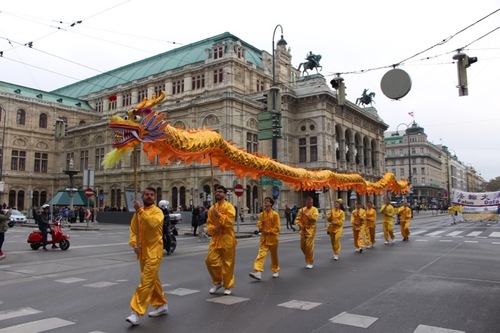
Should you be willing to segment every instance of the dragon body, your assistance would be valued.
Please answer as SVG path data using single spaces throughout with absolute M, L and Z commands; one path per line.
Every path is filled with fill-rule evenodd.
M 251 154 L 227 141 L 218 133 L 209 129 L 199 129 L 185 130 L 171 126 L 166 118 L 167 112 L 157 113 L 150 108 L 164 99 L 164 91 L 159 97 L 153 96 L 151 100 L 145 100 L 129 111 L 124 118 L 117 115 L 111 117 L 109 124 L 110 129 L 114 130 L 113 150 L 106 154 L 102 164 L 106 168 L 111 168 L 120 160 L 131 153 L 134 148 L 141 145 L 149 160 L 153 161 L 157 155 L 160 164 L 169 165 L 175 161 L 182 160 L 187 166 L 193 162 L 204 163 L 211 163 L 218 166 L 221 171 L 232 171 L 239 178 L 249 177 L 255 179 L 266 176 L 281 180 L 297 190 L 315 190 L 325 188 L 337 188 L 341 190 L 354 189 L 358 194 L 369 193 L 379 193 L 389 190 L 395 193 L 404 193 L 408 191 L 408 183 L 404 180 L 397 181 L 392 173 L 387 173 L 378 182 L 370 182 L 364 179 L 358 174 L 341 174 L 328 170 L 310 170 L 289 166 L 278 162 L 266 156 L 255 153 Z

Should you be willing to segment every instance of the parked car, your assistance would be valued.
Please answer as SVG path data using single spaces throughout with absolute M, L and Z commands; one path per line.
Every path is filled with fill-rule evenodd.
M 27 221 L 27 217 L 17 210 L 13 209 L 11 213 L 10 219 L 8 223 L 9 227 L 13 227 L 15 223 L 26 223 Z M 8 213 L 8 209 L 3 209 L 4 214 Z

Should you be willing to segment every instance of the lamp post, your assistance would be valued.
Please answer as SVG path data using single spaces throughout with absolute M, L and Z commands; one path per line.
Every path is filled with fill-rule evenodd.
M 409 194 L 410 200 L 409 204 L 411 205 L 411 190 L 412 176 L 411 157 L 410 135 L 410 130 L 411 125 L 415 124 L 415 122 L 409 124 L 403 123 L 399 124 L 397 127 L 396 131 L 396 135 L 400 135 L 399 134 L 398 130 L 400 126 L 406 126 L 406 131 L 408 150 L 408 161 L 409 169 L 408 178 L 408 182 L 410 186 L 410 192 Z
M 452 149 L 446 147 L 447 161 L 447 181 L 448 201 L 448 207 L 451 203 L 451 191 L 453 187 L 453 178 L 451 170 L 452 165 L 451 165 L 450 161 L 451 155 L 451 151 L 453 151 L 454 157 L 455 158 L 457 157 L 456 152 Z
M 275 86 L 276 84 L 275 48 L 275 35 L 276 31 L 279 27 L 281 31 L 281 37 L 277 44 L 279 46 L 286 46 L 287 44 L 283 37 L 283 28 L 279 23 L 275 28 L 273 33 L 272 46 L 272 85 L 271 89 L 272 101 L 271 109 L 273 120 L 275 116 L 278 117 L 276 107 L 276 97 L 278 88 Z M 273 121 L 272 147 L 272 158 L 277 160 L 277 136 L 278 138 L 277 129 L 277 121 Z

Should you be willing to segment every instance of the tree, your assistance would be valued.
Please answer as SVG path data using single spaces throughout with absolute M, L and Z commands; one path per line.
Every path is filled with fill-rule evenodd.
M 499 176 L 494 179 L 492 179 L 488 182 L 486 183 L 485 190 L 488 192 L 500 191 L 500 176 Z

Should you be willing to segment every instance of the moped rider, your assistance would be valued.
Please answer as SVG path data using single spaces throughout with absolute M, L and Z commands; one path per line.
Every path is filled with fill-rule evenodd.
M 160 200 L 159 204 L 158 205 L 159 207 L 162 211 L 164 215 L 163 233 L 166 237 L 166 241 L 165 248 L 167 252 L 167 255 L 170 255 L 171 241 L 171 236 L 168 229 L 169 229 L 170 225 L 169 206 L 168 208 L 169 202 L 166 200 Z
M 50 205 L 45 203 L 42 207 L 42 214 L 41 212 L 40 217 L 38 220 L 38 225 L 39 229 L 42 233 L 42 240 L 43 250 L 47 252 L 46 244 L 47 246 L 48 240 L 47 242 L 48 234 L 50 232 L 50 220 L 51 216 L 50 211 Z M 54 243 L 52 246 L 53 250 L 58 248 Z

